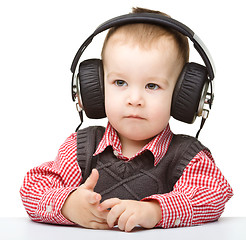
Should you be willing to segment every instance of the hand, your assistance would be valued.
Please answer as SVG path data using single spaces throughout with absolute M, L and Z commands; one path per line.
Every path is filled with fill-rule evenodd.
M 99 211 L 97 207 L 100 205 L 101 195 L 93 191 L 97 183 L 99 176 L 97 169 L 93 169 L 91 175 L 87 179 L 84 184 L 83 184 L 68 196 L 61 210 L 64 217 L 75 223 L 79 225 L 87 228 L 102 229 L 108 229 L 109 227 L 106 220 L 108 212 L 107 210 L 103 211 Z
M 127 232 L 131 231 L 136 225 L 140 225 L 146 228 L 151 228 L 155 227 L 157 223 L 161 220 L 162 215 L 160 206 L 158 201 L 154 200 L 150 201 L 145 201 L 125 200 L 121 200 L 117 198 L 112 198 L 105 201 L 98 206 L 99 211 L 104 211 L 111 208 L 107 216 L 107 222 L 110 228 L 114 226 L 114 225 L 118 224 L 119 229 L 123 230 Z

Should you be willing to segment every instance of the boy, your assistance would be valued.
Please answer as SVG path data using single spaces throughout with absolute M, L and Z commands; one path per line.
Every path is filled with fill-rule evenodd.
M 77 224 L 86 228 L 107 229 L 117 224 L 121 230 L 130 231 L 137 225 L 147 228 L 160 227 L 166 228 L 181 226 L 190 226 L 217 220 L 223 212 L 225 203 L 232 197 L 232 190 L 220 171 L 216 166 L 209 151 L 199 143 L 199 147 L 195 155 L 186 163 L 181 175 L 170 191 L 157 189 L 154 183 L 159 181 L 154 173 L 165 167 L 171 147 L 175 138 L 169 127 L 170 112 L 174 87 L 184 64 L 188 62 L 189 48 L 187 38 L 173 31 L 152 24 L 131 24 L 111 29 L 106 37 L 102 53 L 104 76 L 105 108 L 108 121 L 107 127 L 100 137 L 94 136 L 97 142 L 92 159 L 96 159 L 95 168 L 81 186 L 83 170 L 77 160 L 77 148 L 80 135 L 76 133 L 72 134 L 59 149 L 58 155 L 55 161 L 45 163 L 29 171 L 20 192 L 25 207 L 30 217 L 35 221 L 63 224 Z M 106 174 L 103 167 L 112 174 L 116 173 L 112 169 L 116 168 L 117 175 L 113 178 L 125 179 L 131 183 L 125 182 L 123 188 L 129 191 L 123 196 L 119 191 L 120 187 L 112 190 L 118 194 L 107 195 L 109 186 L 104 181 Z M 135 172 L 144 178 L 143 173 L 153 178 L 153 189 L 137 179 L 130 181 Z M 143 9 L 134 9 L 135 12 L 148 11 Z M 128 192 L 132 194 L 133 198 L 128 197 Z M 136 192 L 132 193 L 131 188 L 135 188 Z M 136 191 L 143 188 L 145 192 Z

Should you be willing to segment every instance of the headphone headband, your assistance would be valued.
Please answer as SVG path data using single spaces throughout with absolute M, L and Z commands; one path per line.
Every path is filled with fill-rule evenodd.
M 105 22 L 98 27 L 85 41 L 81 46 L 77 52 L 74 58 L 70 69 L 73 74 L 74 75 L 80 58 L 84 51 L 91 42 L 96 35 L 110 28 L 128 24 L 141 23 L 145 23 L 159 25 L 164 27 L 168 27 L 175 30 L 188 37 L 193 43 L 195 48 L 198 52 L 203 60 L 206 66 L 210 80 L 213 80 L 215 73 L 215 67 L 211 56 L 208 50 L 205 45 L 202 41 L 190 28 L 178 21 L 174 19 L 160 14 L 150 13 L 129 13 L 131 14 L 122 15 L 111 19 Z

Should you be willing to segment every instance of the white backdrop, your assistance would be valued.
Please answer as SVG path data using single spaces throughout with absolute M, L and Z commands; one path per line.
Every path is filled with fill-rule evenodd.
M 109 18 L 128 13 L 132 6 L 140 6 L 163 11 L 190 27 L 205 43 L 212 55 L 216 64 L 217 72 L 215 79 L 215 99 L 213 108 L 203 130 L 200 135 L 200 140 L 211 149 L 217 164 L 233 188 L 235 196 L 228 202 L 223 216 L 246 216 L 245 200 L 245 170 L 246 166 L 245 147 L 245 114 L 243 110 L 246 84 L 245 73 L 246 37 L 244 24 L 246 20 L 245 13 L 245 4 L 243 0 L 223 1 L 209 0 L 205 1 L 189 0 L 123 0 L 119 1 L 111 0 L 98 1 L 68 0 L 21 0 L 0 0 L 0 7 L 0 105 L 0 147 L 1 151 L 0 160 L 0 216 L 22 216 L 26 215 L 19 196 L 19 190 L 24 176 L 29 169 L 42 163 L 54 159 L 61 144 L 75 129 L 79 121 L 75 106 L 71 101 L 70 90 L 71 80 L 70 65 L 77 50 L 86 37 L 100 24 Z M 171 129 L 176 133 L 187 133 L 194 136 L 200 124 L 200 119 L 190 126 L 171 119 Z M 85 54 L 86 57 L 99 57 L 103 35 L 97 37 L 93 43 L 89 46 Z M 86 118 L 83 126 L 98 124 L 106 124 L 105 120 L 92 121 Z M 195 50 L 191 46 L 191 61 L 200 61 Z

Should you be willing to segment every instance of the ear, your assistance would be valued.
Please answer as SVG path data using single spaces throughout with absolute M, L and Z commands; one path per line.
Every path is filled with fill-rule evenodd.
M 103 118 L 106 117 L 104 102 L 104 75 L 102 61 L 99 59 L 89 59 L 80 63 L 79 70 L 79 77 L 80 91 L 82 102 L 83 108 L 88 118 L 97 119 Z
M 196 117 L 204 85 L 208 80 L 208 75 L 206 67 L 196 63 L 187 63 L 181 72 L 176 84 L 174 91 L 172 100 L 171 115 L 176 119 L 186 123 L 193 123 Z

